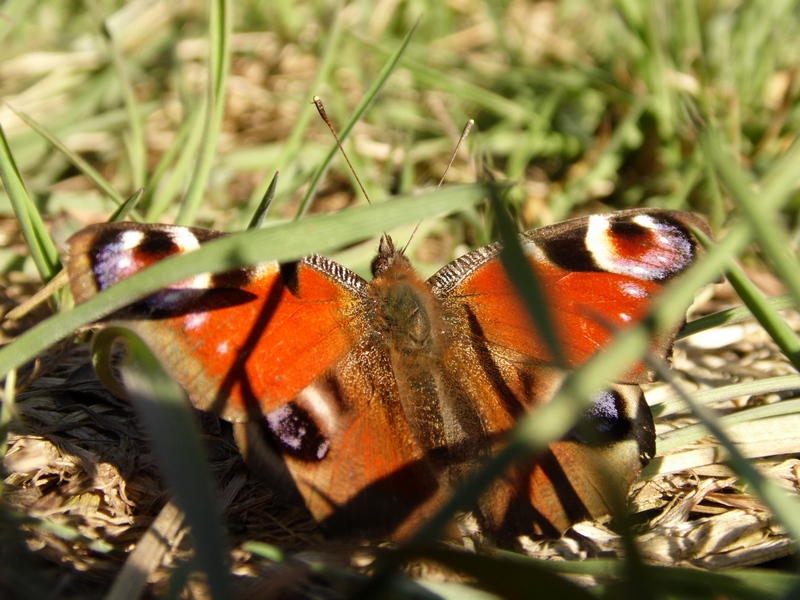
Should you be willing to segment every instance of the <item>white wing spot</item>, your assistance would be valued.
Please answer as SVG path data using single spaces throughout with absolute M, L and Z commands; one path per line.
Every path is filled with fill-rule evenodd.
M 332 431 L 335 429 L 336 417 L 332 409 L 333 402 L 330 397 L 332 392 L 328 387 L 315 382 L 307 386 L 298 396 L 297 401 L 311 414 L 315 416 L 318 427 L 323 431 Z
M 651 216 L 645 214 L 636 215 L 633 219 L 633 222 L 639 225 L 648 229 L 655 230 L 663 230 L 668 228 L 668 227 L 652 218 Z
M 647 291 L 642 287 L 632 282 L 627 282 L 620 285 L 620 289 L 622 293 L 629 297 L 639 299 L 648 297 Z
M 528 255 L 538 262 L 549 262 L 543 250 L 535 243 L 531 241 L 525 241 L 522 246 L 524 253 Z
M 196 236 L 189 230 L 185 228 L 177 228 L 170 230 L 169 235 L 173 243 L 183 252 L 189 252 L 199 248 L 200 244 Z
M 330 447 L 330 441 L 326 439 L 326 440 L 319 445 L 317 449 L 316 455 L 318 460 L 322 460 L 327 454 Z
M 203 312 L 199 313 L 193 313 L 189 315 L 186 319 L 184 328 L 186 331 L 190 331 L 196 329 L 200 327 L 206 322 L 208 318 L 208 314 Z
M 140 246 L 145 237 L 145 232 L 138 230 L 132 229 L 123 231 L 119 234 L 118 241 L 115 245 L 115 252 L 123 252 L 133 250 Z

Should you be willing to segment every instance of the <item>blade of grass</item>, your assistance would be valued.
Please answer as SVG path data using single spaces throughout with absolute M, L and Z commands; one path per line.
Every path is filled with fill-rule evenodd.
M 741 382 L 719 388 L 711 389 L 693 393 L 692 396 L 695 401 L 702 404 L 712 404 L 718 402 L 736 399 L 736 398 L 785 392 L 800 389 L 800 375 L 787 375 L 777 377 Z M 666 417 L 686 411 L 688 407 L 679 399 L 671 399 L 655 405 L 650 405 L 654 418 Z
M 146 158 L 147 154 L 143 118 L 133 88 L 124 56 L 121 49 L 114 38 L 106 20 L 97 23 L 109 50 L 114 68 L 119 84 L 128 119 L 128 127 L 125 143 L 132 175 L 133 185 L 137 187 L 145 187 L 147 183 Z M 90 3 L 93 15 L 101 15 L 103 11 L 96 0 Z
M 800 414 L 800 400 L 786 400 L 779 402 L 751 408 L 723 416 L 715 416 L 716 423 L 725 428 L 744 423 L 751 423 L 759 419 L 791 416 Z M 659 435 L 659 453 L 665 453 L 679 447 L 686 446 L 708 435 L 707 431 L 702 423 L 694 425 L 690 425 Z M 706 404 L 698 402 L 693 398 L 694 405 L 706 407 Z M 710 415 L 714 412 L 706 408 Z
M 796 369 L 800 370 L 800 339 L 797 335 L 773 308 L 758 289 L 735 263 L 731 263 L 726 272 L 726 277 L 738 295 L 765 330 Z
M 365 93 L 363 98 L 354 111 L 352 116 L 338 134 L 341 144 L 346 140 L 355 125 L 370 106 L 390 76 L 394 71 L 418 28 L 421 20 L 418 20 L 406 35 L 400 45 L 381 70 L 373 83 Z M 306 214 L 320 184 L 327 172 L 333 158 L 338 151 L 338 145 L 334 144 L 324 160 L 312 177 L 309 187 L 300 205 L 295 218 L 299 218 Z
M 226 85 L 230 64 L 230 40 L 233 18 L 229 0 L 211 0 L 210 5 L 209 44 L 210 55 L 209 66 L 208 97 L 206 107 L 206 115 L 200 152 L 188 189 L 180 208 L 176 223 L 186 225 L 192 224 L 201 202 L 209 178 L 224 117 Z
M 777 274 L 796 299 L 800 302 L 800 278 L 797 267 L 797 259 L 788 252 L 793 247 L 783 227 L 779 226 L 776 213 L 782 206 L 786 198 L 780 195 L 780 189 L 766 188 L 756 201 L 748 181 L 724 150 L 719 140 L 712 130 L 707 129 L 701 137 L 701 141 L 720 178 L 730 193 L 731 197 L 741 209 L 747 224 Z M 795 159 L 800 160 L 800 155 Z
M 509 217 L 505 212 L 498 198 L 492 197 L 493 214 L 497 224 L 503 246 L 500 256 L 501 263 L 520 295 L 524 299 L 526 307 L 553 358 L 554 364 L 563 366 L 567 364 L 560 340 L 554 325 L 555 321 L 550 314 L 551 308 L 547 302 L 543 288 L 533 272 Z
M 256 229 L 261 228 L 274 198 L 278 184 L 279 172 L 276 171 L 264 196 L 261 203 L 257 207 L 248 225 L 247 229 Z
M 136 206 L 144 195 L 144 189 L 140 188 L 121 205 L 114 212 L 109 219 L 109 222 L 119 222 L 123 221 L 134 211 Z
M 408 557 L 417 560 L 422 557 L 435 562 L 456 572 L 466 574 L 471 580 L 473 585 L 506 600 L 527 600 L 533 597 L 548 598 L 567 598 L 571 600 L 590 600 L 596 597 L 592 593 L 557 575 L 550 569 L 542 568 L 539 562 L 531 561 L 512 560 L 442 547 L 430 547 Z
M 148 209 L 145 218 L 146 222 L 158 221 L 178 196 L 185 181 L 191 180 L 193 165 L 199 160 L 197 154 L 203 135 L 203 127 L 200 123 L 205 116 L 206 103 L 203 99 L 190 110 L 175 139 L 159 164 L 157 170 L 150 179 L 150 187 L 145 201 L 149 201 Z M 169 168 L 174 162 L 174 167 L 167 173 Z
M 85 303 L 36 325 L 11 343 L 0 349 L 0 379 L 12 369 L 32 360 L 52 344 L 71 335 L 77 330 L 146 295 L 177 281 L 205 272 L 222 272 L 238 266 L 252 265 L 269 260 L 283 261 L 297 258 L 312 252 L 324 252 L 360 240 L 391 227 L 460 209 L 485 197 L 487 186 L 473 185 L 444 188 L 415 197 L 401 198 L 374 206 L 357 207 L 337 214 L 317 215 L 271 228 L 244 232 L 218 239 L 189 254 L 173 257 L 159 263 L 107 290 Z
M 71 150 L 49 130 L 26 114 L 11 107 L 9 108 L 27 124 L 56 148 L 79 170 L 105 194 L 118 205 L 122 205 L 126 201 L 103 176 L 86 161 Z M 138 221 L 142 218 L 135 213 L 130 216 Z
M 676 337 L 676 339 L 682 339 L 701 332 L 726 325 L 730 325 L 753 319 L 753 314 L 747 306 L 740 306 L 704 316 L 689 322 L 683 327 Z M 772 311 L 780 311 L 798 307 L 798 303 L 792 295 L 786 295 L 765 299 L 766 302 Z
M 5 457 L 8 447 L 8 434 L 10 425 L 16 417 L 16 391 L 17 375 L 16 370 L 12 370 L 5 379 L 3 394 L 0 398 L 0 456 Z M 2 499 L 5 486 L 5 481 L 0 479 L 0 499 Z
M 139 600 L 142 596 L 149 577 L 158 568 L 169 549 L 168 545 L 184 525 L 184 513 L 170 500 L 161 510 L 146 532 L 137 542 L 135 547 L 128 554 L 124 565 L 117 575 L 104 600 Z
M 18 170 L 3 130 L 0 125 L 0 176 L 10 200 L 29 250 L 42 280 L 48 283 L 61 269 L 61 265 L 56 247 L 51 238 L 38 211 L 30 197 Z
M 159 361 L 133 332 L 119 327 L 111 327 L 98 332 L 93 341 L 93 347 L 102 347 L 102 351 L 110 353 L 113 340 L 123 338 L 126 345 L 125 356 L 118 366 L 128 396 L 137 410 L 151 441 L 162 473 L 173 494 L 175 503 L 184 512 L 186 523 L 190 526 L 194 549 L 194 561 L 207 578 L 212 598 L 230 598 L 230 584 L 227 566 L 228 556 L 226 536 L 221 524 L 222 519 L 209 466 L 200 441 L 200 432 L 184 390 L 164 371 Z

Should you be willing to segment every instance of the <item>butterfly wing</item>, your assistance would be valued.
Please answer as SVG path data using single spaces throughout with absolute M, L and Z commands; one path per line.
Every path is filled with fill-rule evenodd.
M 569 367 L 576 367 L 606 345 L 616 331 L 639 322 L 649 309 L 652 297 L 660 292 L 664 283 L 684 270 L 695 258 L 697 246 L 689 228 L 694 227 L 709 233 L 707 223 L 690 213 L 655 209 L 636 209 L 574 219 L 526 232 L 519 238 L 533 271 L 543 289 L 550 317 Z M 469 329 L 498 351 L 503 348 L 552 365 L 553 358 L 497 257 L 501 246 L 493 244 L 470 253 L 444 267 L 428 281 L 436 295 L 469 311 Z M 667 356 L 679 324 L 672 331 L 651 340 L 652 352 Z M 626 377 L 624 383 L 639 383 L 650 380 L 650 374 L 643 365 L 638 365 Z
M 548 365 L 549 355 L 497 259 L 498 246 L 483 248 L 451 264 L 424 285 L 389 240 L 381 260 L 395 264 L 370 284 L 338 265 L 318 256 L 287 264 L 270 263 L 217 275 L 201 275 L 158 292 L 114 315 L 143 336 L 199 408 L 215 411 L 236 424 L 237 438 L 249 462 L 295 487 L 315 518 L 339 535 L 403 538 L 410 534 L 442 503 L 448 484 L 458 482 L 481 458 L 495 452 L 519 415 L 548 400 L 564 373 Z M 580 219 L 522 235 L 530 262 L 549 296 L 570 366 L 578 365 L 610 339 L 609 326 L 625 326 L 645 314 L 650 296 L 691 261 L 695 248 L 687 226 L 699 224 L 689 215 L 664 211 L 630 211 L 596 219 Z M 535 465 L 518 465 L 483 498 L 480 508 L 490 529 L 524 531 L 526 522 L 536 531 L 559 532 L 580 516 L 604 514 L 614 502 L 614 490 L 627 490 L 653 446 L 652 421 L 639 391 L 618 387 L 597 399 L 588 419 L 590 436 L 580 430 L 551 446 L 550 454 Z M 222 234 L 179 227 L 122 224 L 91 227 L 72 238 L 69 268 L 73 293 L 79 302 L 166 257 L 191 250 Z M 671 339 L 653 339 L 654 349 L 665 354 Z M 648 375 L 640 366 L 627 379 L 640 382 Z M 610 475 L 614 486 L 597 485 L 598 474 Z M 597 441 L 591 430 L 608 433 Z
M 653 296 L 661 291 L 666 281 L 682 272 L 694 259 L 698 248 L 689 228 L 709 229 L 703 221 L 685 212 L 650 209 L 640 209 L 581 218 L 524 233 L 520 239 L 530 265 L 544 291 L 548 309 L 569 367 L 577 367 L 609 342 L 615 331 L 636 324 L 648 312 Z M 551 445 L 549 452 L 534 465 L 518 465 L 505 477 L 497 481 L 479 505 L 488 529 L 497 533 L 507 531 L 559 534 L 576 521 L 609 513 L 619 502 L 656 450 L 652 417 L 638 386 L 618 385 L 597 397 L 582 429 Z M 553 358 L 498 259 L 499 244 L 473 251 L 445 267 L 429 280 L 435 295 L 440 297 L 454 329 L 469 332 L 470 343 L 451 356 L 447 378 L 460 379 L 479 415 L 480 426 L 473 431 L 474 446 L 495 448 L 518 416 L 551 399 L 566 372 L 552 366 Z M 651 351 L 663 357 L 670 352 L 674 331 L 651 340 Z M 621 383 L 632 384 L 650 380 L 644 364 L 634 367 Z
M 110 317 L 139 333 L 198 408 L 214 411 L 235 424 L 236 437 L 249 464 L 262 476 L 288 488 L 293 485 L 314 517 L 339 536 L 406 537 L 443 498 L 440 486 L 402 411 L 390 366 L 370 336 L 370 302 L 365 296 L 366 281 L 324 257 L 312 256 L 291 264 L 268 263 L 215 275 L 204 274 L 168 287 Z M 171 255 L 189 252 L 223 234 L 200 229 L 127 223 L 98 225 L 82 230 L 70 240 L 69 274 L 73 293 L 78 303 Z
M 275 450 L 310 512 L 329 534 L 342 538 L 399 539 L 409 537 L 446 498 L 429 459 L 428 449 L 421 445 L 401 405 L 385 354 L 375 347 L 362 342 L 329 373 L 315 381 L 284 407 L 239 427 L 237 442 L 251 465 L 259 473 L 276 472 L 273 466 Z
M 365 282 L 349 271 L 338 280 L 318 264 L 316 256 L 295 263 L 281 264 L 272 262 L 215 275 L 203 274 L 164 289 L 116 314 L 112 320 L 122 321 L 145 339 L 170 372 L 186 388 L 194 403 L 203 410 L 213 410 L 230 421 L 242 421 L 254 413 L 268 412 L 286 403 L 343 357 L 353 345 L 354 315 Z M 73 293 L 78 303 L 168 256 L 191 251 L 222 234 L 200 229 L 169 226 L 123 223 L 100 225 L 84 229 L 70 240 L 69 274 Z

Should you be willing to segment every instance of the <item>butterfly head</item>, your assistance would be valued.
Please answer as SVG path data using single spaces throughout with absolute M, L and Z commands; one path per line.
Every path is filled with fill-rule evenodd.
M 396 248 L 394 242 L 390 236 L 385 234 L 381 237 L 378 252 L 371 264 L 371 269 L 373 278 L 377 278 L 388 270 L 402 266 L 411 268 L 410 262 L 404 254 L 402 249 Z

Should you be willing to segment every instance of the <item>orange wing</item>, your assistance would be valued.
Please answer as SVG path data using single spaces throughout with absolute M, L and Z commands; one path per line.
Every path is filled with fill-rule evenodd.
M 702 221 L 686 213 L 661 210 L 633 210 L 577 219 L 525 233 L 520 240 L 547 300 L 547 306 L 569 367 L 577 367 L 607 344 L 614 331 L 637 323 L 648 313 L 653 296 L 662 290 L 664 283 L 684 270 L 696 257 L 697 248 L 690 226 L 709 231 Z M 485 527 L 496 535 L 531 533 L 559 535 L 572 524 L 585 518 L 603 516 L 622 504 L 625 495 L 655 451 L 655 433 L 651 414 L 638 385 L 617 385 L 596 397 L 581 426 L 552 446 L 535 464 L 515 466 L 496 482 L 478 503 Z M 518 416 L 551 399 L 567 372 L 553 366 L 552 357 L 500 262 L 498 244 L 472 252 L 442 269 L 429 280 L 435 295 L 440 297 L 454 329 L 468 332 L 469 343 L 460 344 L 446 366 L 447 379 L 459 381 L 479 415 L 482 432 L 472 436 L 474 447 L 497 449 Z M 670 352 L 674 332 L 652 340 L 652 351 L 664 356 Z M 630 372 L 623 383 L 645 382 L 650 376 L 642 364 Z
M 661 291 L 665 282 L 685 269 L 695 258 L 697 247 L 689 228 L 693 226 L 708 232 L 708 226 L 697 217 L 685 212 L 651 209 L 637 209 L 575 219 L 524 233 L 519 237 L 530 265 L 544 292 L 549 313 L 569 367 L 576 367 L 606 345 L 616 331 L 640 322 L 649 309 L 652 297 Z M 439 271 L 429 281 L 436 294 L 457 311 L 467 310 L 472 329 L 499 354 L 518 355 L 546 364 L 552 364 L 553 358 L 498 258 L 500 245 L 494 244 L 465 255 Z M 663 356 L 668 354 L 678 323 L 673 332 L 652 340 L 652 351 Z M 637 365 L 623 383 L 639 383 L 651 379 L 644 365 Z
M 261 476 L 275 481 L 284 492 L 295 488 L 314 517 L 330 531 L 345 537 L 407 537 L 444 501 L 444 493 L 429 460 L 430 449 L 420 444 L 403 408 L 386 351 L 376 347 L 369 315 L 374 309 L 366 295 L 367 284 L 354 273 L 322 257 L 314 256 L 289 264 L 269 263 L 212 276 L 202 275 L 161 290 L 111 317 L 140 334 L 198 408 L 214 411 L 235 423 L 236 438 L 249 465 Z M 72 237 L 69 270 L 74 295 L 79 302 L 170 255 L 189 251 L 220 234 L 199 229 L 126 223 L 91 227 Z
M 291 400 L 350 351 L 359 327 L 359 306 L 364 280 L 338 266 L 343 276 L 335 279 L 327 259 L 313 257 L 283 265 L 273 262 L 212 276 L 202 275 L 159 292 L 111 317 L 138 332 L 163 361 L 166 368 L 187 390 L 194 404 L 203 410 L 211 410 L 234 422 L 271 411 Z M 219 234 L 191 228 L 126 223 L 101 225 L 85 229 L 70 239 L 70 259 L 68 265 L 73 293 L 78 302 L 172 254 L 189 251 Z

